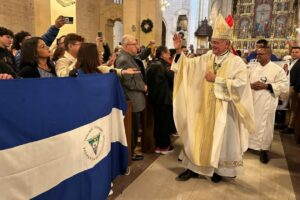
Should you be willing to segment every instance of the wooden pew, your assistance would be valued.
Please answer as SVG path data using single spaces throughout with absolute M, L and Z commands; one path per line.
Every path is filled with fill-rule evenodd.
M 127 101 L 128 108 L 126 113 L 125 114 L 124 122 L 126 135 L 128 148 L 128 163 L 130 166 L 131 162 L 131 154 L 132 156 L 131 147 L 131 143 L 132 139 L 131 141 L 132 127 L 132 114 L 131 116 L 132 110 L 132 103 L 129 101 Z

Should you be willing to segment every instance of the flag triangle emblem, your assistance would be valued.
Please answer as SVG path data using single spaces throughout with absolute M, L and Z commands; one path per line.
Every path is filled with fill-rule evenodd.
M 93 150 L 95 154 L 96 155 L 97 155 L 97 151 L 99 142 L 100 134 L 97 135 L 89 139 L 88 140 L 89 143 Z

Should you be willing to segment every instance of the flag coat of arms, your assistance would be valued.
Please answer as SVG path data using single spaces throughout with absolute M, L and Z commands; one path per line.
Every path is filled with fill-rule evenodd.
M 0 199 L 7 200 L 23 200 L 27 199 L 50 200 L 58 199 L 65 200 L 99 200 L 107 198 L 110 188 L 111 182 L 116 176 L 125 172 L 128 164 L 128 152 L 123 119 L 127 106 L 122 88 L 115 74 L 105 74 L 103 75 L 92 75 L 73 78 L 53 78 L 4 80 L 0 81 L 0 89 L 2 93 L 0 103 Z

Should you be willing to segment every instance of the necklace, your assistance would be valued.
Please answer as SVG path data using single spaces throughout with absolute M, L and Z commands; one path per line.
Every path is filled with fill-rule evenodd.
M 41 65 L 42 64 L 38 64 L 38 66 L 39 68 L 48 72 L 50 72 L 51 71 L 48 66 L 47 64 Z
M 221 66 L 224 60 L 228 57 L 229 53 L 229 51 L 228 51 L 222 55 L 220 56 L 224 56 L 223 57 L 219 63 L 216 63 L 216 58 L 217 56 L 214 57 L 213 68 L 215 75 L 217 71 Z

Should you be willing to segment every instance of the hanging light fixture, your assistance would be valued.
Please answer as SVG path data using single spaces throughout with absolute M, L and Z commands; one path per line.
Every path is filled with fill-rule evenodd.
M 66 7 L 74 4 L 77 2 L 74 0 L 56 0 L 61 6 Z
M 161 10 L 164 11 L 165 11 L 166 8 L 170 6 L 170 3 L 166 0 L 162 0 L 161 6 Z

